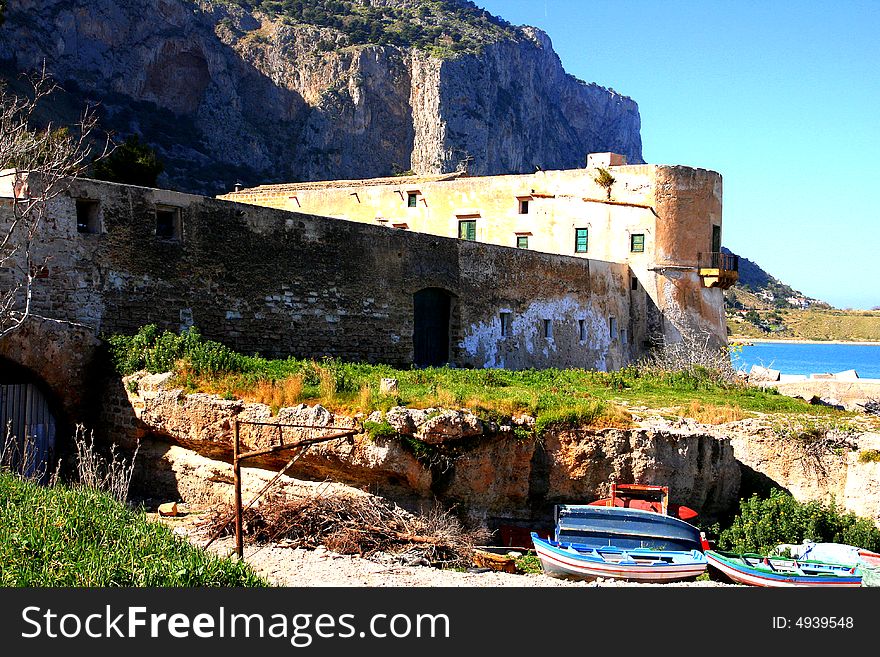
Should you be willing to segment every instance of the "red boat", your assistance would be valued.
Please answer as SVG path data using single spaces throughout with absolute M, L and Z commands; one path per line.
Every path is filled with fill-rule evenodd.
M 686 521 L 696 517 L 698 513 L 689 507 L 669 502 L 669 491 L 668 486 L 633 484 L 621 484 L 611 483 L 611 496 L 588 503 L 597 506 L 620 507 L 651 511 L 658 513 L 675 517 Z

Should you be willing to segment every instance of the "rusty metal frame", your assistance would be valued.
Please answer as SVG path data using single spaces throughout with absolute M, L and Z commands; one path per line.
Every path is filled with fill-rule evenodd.
M 235 418 L 234 423 L 233 462 L 234 508 L 233 514 L 221 526 L 216 529 L 215 533 L 205 546 L 205 549 L 217 539 L 230 522 L 234 520 L 236 553 L 239 558 L 243 558 L 243 543 L 242 522 L 243 512 L 255 504 L 303 454 L 310 446 L 333 440 L 352 437 L 362 431 L 357 428 L 320 425 L 309 425 L 269 422 L 246 421 Z M 288 450 L 298 450 L 282 469 L 266 484 L 245 507 L 242 503 L 242 492 L 241 461 Z M 240 437 L 240 425 L 277 427 L 279 434 L 279 444 L 264 449 L 241 452 Z M 283 428 L 295 428 L 317 430 L 336 430 L 330 434 L 301 440 L 285 444 L 283 438 Z

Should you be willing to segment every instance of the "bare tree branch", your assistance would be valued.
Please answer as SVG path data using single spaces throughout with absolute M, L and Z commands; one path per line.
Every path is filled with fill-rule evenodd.
M 40 103 L 58 89 L 48 74 L 44 65 L 41 71 L 29 76 L 30 93 L 21 97 L 0 85 L 0 221 L 0 338 L 19 328 L 32 313 L 34 279 L 43 273 L 47 265 L 46 257 L 35 259 L 33 246 L 44 225 L 50 218 L 48 210 L 51 201 L 68 190 L 73 181 L 84 173 L 93 160 L 107 156 L 110 143 L 106 138 L 103 150 L 94 157 L 92 143 L 98 119 L 93 107 L 86 108 L 72 130 L 50 124 L 36 128 L 35 114 Z

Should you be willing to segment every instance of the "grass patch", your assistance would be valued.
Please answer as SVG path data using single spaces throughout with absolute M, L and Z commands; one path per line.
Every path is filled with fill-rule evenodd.
M 168 527 L 149 520 L 143 512 L 132 511 L 103 492 L 86 488 L 42 487 L 8 473 L 0 474 L 0 586 L 33 587 L 182 587 L 203 586 L 216 587 L 269 586 L 245 564 L 210 555 L 174 535 Z
M 656 408 L 692 408 L 704 418 L 715 421 L 745 417 L 749 412 L 808 414 L 822 419 L 848 417 L 853 414 L 819 406 L 811 406 L 805 401 L 726 379 L 710 368 L 694 366 L 675 371 L 665 371 L 656 367 L 628 367 L 616 372 L 552 368 L 537 370 L 463 369 L 440 367 L 417 369 L 397 369 L 387 365 L 343 362 L 335 359 L 269 359 L 239 354 L 221 344 L 203 339 L 195 327 L 178 335 L 149 325 L 134 335 L 109 337 L 113 359 L 121 375 L 141 370 L 176 373 L 173 382 L 188 392 L 202 392 L 268 404 L 273 410 L 298 403 L 322 404 L 331 411 L 346 414 L 386 411 L 396 404 L 416 408 L 468 408 L 482 418 L 496 423 L 522 413 L 535 417 L 541 425 L 629 426 L 629 419 L 621 405 L 641 405 Z M 378 394 L 381 378 L 398 379 L 398 391 L 393 397 Z
M 741 420 L 751 416 L 751 414 L 740 408 L 727 405 L 706 404 L 699 401 L 692 401 L 688 406 L 678 408 L 677 410 L 681 416 L 692 418 L 698 422 L 704 424 L 710 424 L 714 425 Z

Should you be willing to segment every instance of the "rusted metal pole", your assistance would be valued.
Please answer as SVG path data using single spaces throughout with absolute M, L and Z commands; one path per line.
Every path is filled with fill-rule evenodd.
M 236 418 L 234 422 L 234 442 L 233 465 L 235 505 L 235 530 L 236 552 L 239 558 L 243 558 L 242 512 L 242 500 L 241 467 L 239 458 L 240 440 L 239 420 Z

